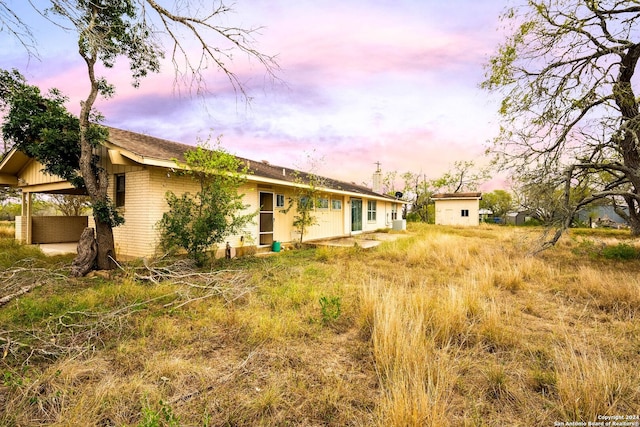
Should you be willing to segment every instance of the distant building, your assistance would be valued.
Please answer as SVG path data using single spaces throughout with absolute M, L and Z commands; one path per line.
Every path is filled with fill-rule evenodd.
M 524 225 L 527 219 L 527 213 L 523 211 L 519 211 L 521 212 L 508 212 L 506 215 L 506 224 L 511 225 L 515 225 L 519 226 Z
M 612 206 L 596 206 L 589 209 L 585 209 L 578 212 L 578 219 L 583 223 L 588 224 L 591 226 L 601 224 L 604 226 L 613 227 L 627 225 L 626 221 L 621 216 L 617 214 Z
M 440 225 L 453 225 L 478 226 L 480 219 L 480 212 L 479 203 L 481 199 L 481 193 L 477 192 L 470 192 L 468 193 L 442 193 L 433 195 L 432 199 L 435 203 L 435 224 Z
M 490 219 L 493 215 L 493 211 L 489 209 L 483 209 L 485 208 L 479 210 L 479 212 L 480 220 L 484 222 L 490 221 Z

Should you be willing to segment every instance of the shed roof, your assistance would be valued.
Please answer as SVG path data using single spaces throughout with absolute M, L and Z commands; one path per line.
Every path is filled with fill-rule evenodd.
M 482 197 L 482 193 L 478 192 L 466 192 L 464 193 L 441 193 L 435 194 L 431 196 L 432 199 L 447 200 L 475 199 L 479 201 Z

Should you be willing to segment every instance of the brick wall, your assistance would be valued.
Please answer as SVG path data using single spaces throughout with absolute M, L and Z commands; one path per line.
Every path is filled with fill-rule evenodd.
M 82 232 L 88 225 L 88 218 L 85 216 L 32 216 L 32 244 L 53 243 L 77 242 Z

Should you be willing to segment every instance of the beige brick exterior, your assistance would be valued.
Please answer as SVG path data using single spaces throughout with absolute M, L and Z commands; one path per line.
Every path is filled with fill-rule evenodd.
M 100 147 L 101 165 L 109 174 L 109 194 L 112 200 L 116 200 L 115 182 L 116 174 L 124 174 L 125 180 L 124 205 L 118 208 L 126 223 L 114 229 L 116 256 L 127 257 L 155 256 L 159 254 L 159 235 L 156 226 L 168 208 L 165 197 L 167 190 L 179 195 L 185 192 L 195 193 L 199 189 L 197 183 L 187 176 L 177 175 L 172 167 L 159 165 L 163 161 L 147 164 L 144 158 L 137 162 L 114 155 L 110 157 L 106 147 Z M 76 220 L 56 218 L 32 219 L 31 236 L 28 235 L 29 227 L 24 215 L 28 215 L 28 194 L 52 192 L 74 192 L 73 186 L 58 177 L 43 174 L 41 165 L 37 161 L 29 160 L 16 176 L 18 184 L 23 190 L 23 217 L 16 218 L 16 238 L 26 242 L 30 239 L 35 243 L 72 241 L 69 236 L 77 234 L 86 225 L 93 227 L 93 217 Z M 283 212 L 295 194 L 294 184 L 283 184 L 273 178 L 252 177 L 240 190 L 248 207 L 246 213 L 257 213 L 260 208 L 260 193 L 273 196 L 273 240 L 285 243 L 300 239 L 293 225 L 295 209 Z M 314 214 L 318 223 L 305 231 L 304 241 L 339 237 L 351 235 L 351 201 L 354 194 L 338 190 L 321 195 L 328 200 L 328 208 L 316 207 Z M 356 197 L 362 201 L 362 232 L 391 227 L 393 207 L 399 216 L 403 204 L 390 200 L 376 200 L 376 219 L 369 221 L 367 217 L 368 197 Z M 235 248 L 258 245 L 260 241 L 260 217 L 256 215 L 254 223 L 245 227 L 243 233 L 225 239 Z M 276 206 L 276 195 L 283 195 L 285 202 L 284 208 Z M 340 200 L 341 207 L 335 209 L 331 200 Z M 220 248 L 224 251 L 224 242 Z
M 126 190 L 125 195 L 125 205 L 118 209 L 125 219 L 124 224 L 114 229 L 114 239 L 116 243 L 116 253 L 120 256 L 153 256 L 159 254 L 159 236 L 156 226 L 168 208 L 165 196 L 168 190 L 179 196 L 186 192 L 194 194 L 199 190 L 198 184 L 190 178 L 185 176 L 179 176 L 166 169 L 151 167 L 125 173 Z M 246 202 L 251 205 L 254 211 L 257 202 L 255 186 L 245 185 L 239 191 L 245 195 Z M 231 236 L 227 239 L 232 246 L 236 247 L 244 245 L 245 238 L 241 243 L 241 235 Z M 252 237 L 257 234 L 257 226 L 251 225 L 247 227 L 246 234 Z M 109 191 L 115 200 L 115 188 L 112 183 Z M 109 183 L 116 182 L 112 178 Z M 251 208 L 246 212 L 252 212 Z
M 85 216 L 34 216 L 32 219 L 32 243 L 36 244 L 51 243 L 56 243 L 77 242 L 82 232 L 88 225 L 88 218 Z

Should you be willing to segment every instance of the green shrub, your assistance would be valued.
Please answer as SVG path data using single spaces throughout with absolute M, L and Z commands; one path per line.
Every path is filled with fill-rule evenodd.
M 326 325 L 332 321 L 337 320 L 341 313 L 341 299 L 339 296 L 331 297 L 322 296 L 319 301 L 321 308 L 322 319 L 322 323 Z
M 181 173 L 188 175 L 198 183 L 200 189 L 196 194 L 186 193 L 177 195 L 170 191 L 166 192 L 166 199 L 169 209 L 157 224 L 160 231 L 162 248 L 168 251 L 185 250 L 190 258 L 196 261 L 198 266 L 203 266 L 208 257 L 209 250 L 215 256 L 216 249 L 227 237 L 242 231 L 243 227 L 250 223 L 258 212 L 248 213 L 242 212 L 250 206 L 243 204 L 243 195 L 238 192 L 246 180 L 243 175 L 247 170 L 243 163 L 237 158 L 221 149 L 219 144 L 211 150 L 208 145 L 204 144 L 184 153 L 186 164 L 181 166 L 187 171 Z
M 622 260 L 629 260 L 638 258 L 638 250 L 634 246 L 624 243 L 620 243 L 614 246 L 608 246 L 602 249 L 602 256 L 607 259 Z

